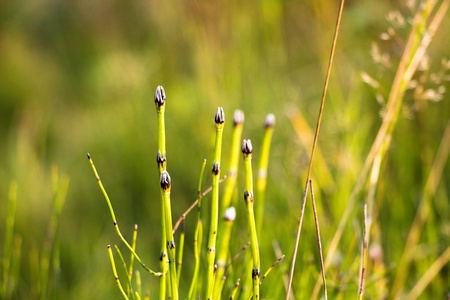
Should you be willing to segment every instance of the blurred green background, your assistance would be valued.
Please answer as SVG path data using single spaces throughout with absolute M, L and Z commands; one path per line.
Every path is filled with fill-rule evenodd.
M 337 1 L 323 0 L 287 1 L 276 0 L 246 1 L 157 1 L 18 0 L 0 2 L 0 242 L 2 246 L 9 182 L 14 179 L 18 184 L 18 194 L 15 233 L 23 239 L 20 278 L 13 297 L 32 299 L 39 297 L 39 287 L 30 264 L 32 253 L 41 251 L 52 209 L 51 168 L 54 163 L 61 173 L 71 178 L 60 226 L 61 276 L 57 284 L 50 284 L 49 298 L 68 299 L 121 299 L 111 273 L 106 244 L 119 244 L 107 208 L 86 157 L 86 151 L 91 154 L 112 201 L 123 233 L 130 239 L 134 223 L 139 224 L 138 251 L 146 263 L 156 269 L 158 265 L 160 228 L 158 173 L 156 164 L 157 126 L 153 95 L 157 85 L 163 85 L 167 95 L 166 121 L 168 168 L 173 181 L 172 204 L 175 219 L 196 199 L 196 187 L 202 159 L 212 157 L 214 111 L 223 105 L 227 120 L 224 138 L 223 166 L 227 166 L 233 111 L 238 108 L 245 112 L 244 138 L 252 138 L 256 162 L 263 134 L 262 124 L 267 113 L 275 113 L 277 120 L 272 145 L 261 250 L 263 271 L 276 259 L 272 246 L 272 240 L 278 240 L 288 266 L 293 248 L 310 148 L 301 141 L 290 120 L 296 117 L 315 127 L 338 5 Z M 383 105 L 377 102 L 376 95 L 387 96 L 401 51 L 399 45 L 384 43 L 382 49 L 391 56 L 392 68 L 383 70 L 374 60 L 373 45 L 390 25 L 384 15 L 397 9 L 408 16 L 404 1 L 363 1 L 346 2 L 319 144 L 326 170 L 313 171 L 325 254 L 355 181 L 380 125 Z M 388 289 L 413 219 L 431 165 L 450 115 L 448 95 L 443 100 L 423 103 L 418 109 L 414 100 L 405 99 L 405 112 L 399 120 L 387 161 L 383 166 L 377 198 L 382 249 Z M 448 200 L 450 166 L 447 162 L 420 243 L 421 247 L 405 287 L 409 290 L 450 242 L 450 208 Z M 340 255 L 349 259 L 336 265 L 328 274 L 330 292 L 344 290 L 350 298 L 356 296 L 360 247 L 346 251 L 357 234 L 354 223 L 361 223 L 362 196 L 340 246 Z M 311 206 L 308 201 L 294 284 L 297 299 L 308 299 L 319 272 Z M 442 59 L 450 53 L 450 18 L 448 13 L 430 47 L 429 70 L 439 70 Z M 195 217 L 187 218 L 186 246 L 181 286 L 182 294 L 187 292 L 192 272 L 192 241 Z M 448 290 L 448 265 L 426 291 L 427 298 L 442 299 Z M 284 294 L 280 276 L 272 275 L 262 287 L 262 295 L 273 299 Z M 247 227 L 244 219 L 238 222 L 234 252 L 247 241 Z M 361 72 L 381 77 L 379 93 L 361 80 Z M 144 286 L 150 289 L 152 299 L 157 295 L 157 279 L 141 271 Z M 376 298 L 375 284 L 379 278 L 369 273 L 367 298 Z M 212 181 L 208 175 L 204 187 Z

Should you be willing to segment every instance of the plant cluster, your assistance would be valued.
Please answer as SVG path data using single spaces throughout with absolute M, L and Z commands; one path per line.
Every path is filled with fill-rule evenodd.
M 264 195 L 272 134 L 276 117 L 272 114 L 267 115 L 264 125 L 265 132 L 259 166 L 256 196 L 254 198 L 252 158 L 253 148 L 251 140 L 247 139 L 240 142 L 244 123 L 244 112 L 236 110 L 233 117 L 233 129 L 230 154 L 230 165 L 226 176 L 221 179 L 221 165 L 223 134 L 225 123 L 225 114 L 223 108 L 219 107 L 214 115 L 215 131 L 215 139 L 214 154 L 211 171 L 212 185 L 208 190 L 202 193 L 202 182 L 207 160 L 203 161 L 198 187 L 198 199 L 174 226 L 172 216 L 171 189 L 172 181 L 167 168 L 165 117 L 166 97 L 164 87 L 158 86 L 155 93 L 155 104 L 158 121 L 158 137 L 157 164 L 160 180 L 161 216 L 162 222 L 160 264 L 160 271 L 154 271 L 147 266 L 136 253 L 137 225 L 135 227 L 132 243 L 128 242 L 121 233 L 111 201 L 101 181 L 90 154 L 87 156 L 98 182 L 107 202 L 116 232 L 131 254 L 130 261 L 126 263 L 119 248 L 114 246 L 127 275 L 125 287 L 119 279 L 111 246 L 107 247 L 111 262 L 114 276 L 118 287 L 125 299 L 142 299 L 140 274 L 136 273 L 136 281 L 133 285 L 133 264 L 136 259 L 145 270 L 159 278 L 159 299 L 164 299 L 168 296 L 176 300 L 184 297 L 179 294 L 179 287 L 185 237 L 185 217 L 196 204 L 197 208 L 197 220 L 193 241 L 195 266 L 187 298 L 192 299 L 203 297 L 207 299 L 218 299 L 226 295 L 232 299 L 236 297 L 260 299 L 259 287 L 264 279 L 277 263 L 284 259 L 284 254 L 261 276 L 258 240 L 258 231 L 261 232 L 261 227 L 256 225 L 262 223 L 264 206 Z M 237 214 L 233 197 L 238 176 L 239 152 L 243 155 L 245 167 L 245 190 L 240 193 L 245 202 L 250 238 L 251 258 L 231 291 L 224 288 L 224 284 L 229 276 L 229 270 L 240 253 L 232 259 L 229 246 L 233 224 Z M 206 250 L 206 268 L 200 277 L 203 238 L 203 218 L 201 214 L 202 198 L 211 191 L 208 240 Z M 178 244 L 174 238 L 174 234 L 181 224 L 181 231 Z M 223 180 L 225 185 L 224 194 L 220 196 L 219 187 Z M 243 289 L 239 291 L 241 276 L 243 280 Z M 254 206 L 258 208 L 258 215 L 256 219 Z M 243 249 L 247 249 L 248 243 Z

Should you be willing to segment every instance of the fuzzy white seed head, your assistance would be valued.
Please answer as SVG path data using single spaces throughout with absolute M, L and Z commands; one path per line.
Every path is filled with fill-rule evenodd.
M 230 206 L 230 207 L 226 209 L 224 216 L 224 219 L 228 221 L 234 221 L 236 216 L 236 211 L 234 207 L 232 206 Z

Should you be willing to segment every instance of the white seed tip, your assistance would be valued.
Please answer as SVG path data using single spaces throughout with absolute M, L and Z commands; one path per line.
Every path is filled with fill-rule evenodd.
M 234 207 L 232 206 L 230 206 L 230 207 L 226 209 L 224 216 L 224 219 L 228 221 L 234 221 L 236 216 L 236 211 Z

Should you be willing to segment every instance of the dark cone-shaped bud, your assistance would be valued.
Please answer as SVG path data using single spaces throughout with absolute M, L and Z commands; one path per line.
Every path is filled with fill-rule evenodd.
M 252 153 L 253 150 L 251 140 L 249 139 L 244 139 L 242 143 L 241 149 L 243 154 L 247 155 Z
M 169 189 L 170 189 L 171 183 L 171 179 L 169 173 L 167 171 L 163 171 L 161 174 L 160 181 L 161 188 L 165 191 Z
M 215 123 L 218 124 L 223 124 L 225 121 L 225 115 L 222 107 L 218 107 L 217 111 L 216 109 L 215 119 Z
M 245 119 L 244 113 L 240 110 L 235 110 L 234 112 L 233 121 L 235 126 L 243 123 Z
M 163 87 L 162 86 L 158 86 L 156 89 L 155 94 L 155 103 L 159 106 L 157 107 L 164 105 L 166 98 L 165 91 Z
M 273 114 L 268 114 L 266 117 L 264 124 L 265 129 L 266 128 L 270 128 L 274 127 L 276 120 L 275 115 Z

